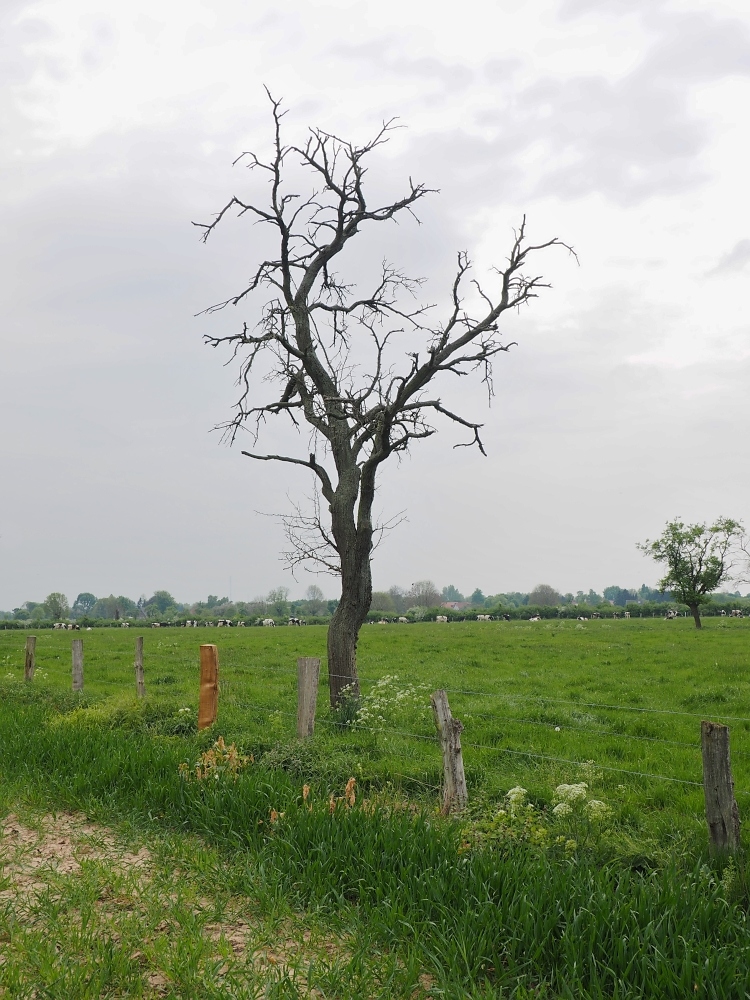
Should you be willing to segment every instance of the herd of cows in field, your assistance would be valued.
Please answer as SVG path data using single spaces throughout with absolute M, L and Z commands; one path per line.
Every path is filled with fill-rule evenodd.
M 245 627 L 249 624 L 274 628 L 278 624 L 271 617 L 248 623 L 244 621 L 234 621 L 227 619 L 220 619 L 215 622 L 207 621 L 189 620 L 183 623 L 167 622 L 159 622 L 143 623 L 154 628 L 170 627 L 195 628 L 200 627 Z M 392 618 L 383 618 L 369 623 L 374 625 L 407 624 L 412 620 L 403 616 Z M 508 614 L 496 615 L 480 614 L 476 616 L 476 621 L 510 621 L 512 617 Z M 81 625 L 74 623 L 57 622 L 52 626 L 56 630 L 81 630 Z M 743 618 L 743 610 L 733 608 L 728 615 L 724 609 L 719 612 L 720 616 Z M 669 609 L 665 615 L 665 620 L 674 620 L 688 613 Z M 575 620 L 582 622 L 603 618 L 600 613 L 594 612 L 589 616 L 578 616 Z M 287 626 L 306 626 L 305 620 L 291 616 L 287 622 Z M 615 612 L 610 616 L 615 619 L 631 619 L 631 613 L 626 611 L 621 613 Z M 439 615 L 435 617 L 435 623 L 447 623 L 451 620 L 446 615 Z M 544 620 L 538 613 L 526 620 L 530 622 L 538 622 Z M 131 622 L 120 622 L 121 628 L 131 628 Z M 89 625 L 86 630 L 93 630 Z

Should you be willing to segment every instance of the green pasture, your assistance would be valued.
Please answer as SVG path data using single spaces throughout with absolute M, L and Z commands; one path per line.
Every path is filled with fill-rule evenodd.
M 200 642 L 218 643 L 221 690 L 217 734 L 304 780 L 334 789 L 353 776 L 365 787 L 396 786 L 419 798 L 435 798 L 441 777 L 441 761 L 429 704 L 429 692 L 445 686 L 454 714 L 464 722 L 463 748 L 472 801 L 489 804 L 519 782 L 543 804 L 557 783 L 587 778 L 617 812 L 625 829 L 662 839 L 702 832 L 700 720 L 726 721 L 730 726 L 733 766 L 741 813 L 750 809 L 750 622 L 714 619 L 697 632 L 690 621 L 630 620 L 605 622 L 503 622 L 364 626 L 361 636 L 359 662 L 363 697 L 377 695 L 376 710 L 358 729 L 342 728 L 329 708 L 325 666 L 325 627 L 218 629 L 103 629 L 75 634 L 85 641 L 85 689 L 83 695 L 65 699 L 66 710 L 77 702 L 112 725 L 141 724 L 160 736 L 190 737 L 195 733 Z M 70 690 L 70 632 L 39 632 L 34 692 L 60 698 Z M 296 657 L 304 655 L 323 658 L 315 738 L 306 746 L 295 741 Z M 11 701 L 23 686 L 24 632 L 0 631 L 0 686 Z M 136 705 L 133 674 L 134 638 L 143 633 L 147 696 L 145 706 Z M 409 686 L 408 698 L 397 698 Z
M 727 866 L 709 861 L 703 817 L 699 731 L 701 717 L 729 723 L 740 813 L 750 811 L 750 691 L 747 656 L 750 622 L 714 620 L 698 633 L 689 621 L 476 623 L 367 626 L 362 633 L 359 659 L 363 697 L 356 726 L 353 704 L 331 713 L 323 668 L 315 737 L 303 743 L 295 739 L 296 657 L 325 654 L 325 627 L 144 630 L 146 698 L 136 701 L 133 670 L 135 628 L 38 633 L 36 678 L 23 682 L 24 632 L 0 631 L 0 805 L 32 817 L 66 808 L 113 826 L 153 852 L 149 877 L 122 874 L 115 861 L 84 861 L 79 874 L 39 874 L 40 895 L 27 900 L 10 873 L 0 878 L 0 996 L 240 998 L 364 997 L 463 1000 L 680 1000 L 687 996 L 724 1000 L 750 999 L 747 855 Z M 466 725 L 462 737 L 470 794 L 470 812 L 457 823 L 437 815 L 441 763 L 429 706 L 429 693 L 445 686 L 454 712 Z M 242 917 L 256 941 L 322 941 L 281 970 L 238 956 L 210 927 Z M 200 782 L 181 777 L 180 763 L 192 763 L 220 734 L 255 759 L 239 776 Z M 209 731 L 196 733 L 199 644 L 210 640 L 219 646 L 221 691 L 218 723 Z M 551 810 L 555 785 L 582 781 L 609 807 L 607 826 L 557 820 Z M 507 791 L 521 783 L 533 807 L 511 821 L 499 820 Z M 71 638 L 84 638 L 84 693 L 71 694 Z M 348 777 L 357 778 L 357 804 L 350 808 L 341 795 Z M 552 832 L 544 844 L 534 837 L 541 824 Z

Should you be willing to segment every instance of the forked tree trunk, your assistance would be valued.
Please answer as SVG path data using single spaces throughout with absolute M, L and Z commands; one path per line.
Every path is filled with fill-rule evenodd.
M 700 616 L 700 610 L 699 605 L 691 604 L 689 608 L 693 616 L 696 628 L 701 630 L 702 626 Z

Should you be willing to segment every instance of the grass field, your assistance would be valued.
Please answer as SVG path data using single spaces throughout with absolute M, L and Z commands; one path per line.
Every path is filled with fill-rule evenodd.
M 711 874 L 706 851 L 699 738 L 700 718 L 729 722 L 740 815 L 750 811 L 750 622 L 714 619 L 698 633 L 688 621 L 626 621 L 428 624 L 365 627 L 359 648 L 364 711 L 354 728 L 329 710 L 323 668 L 315 738 L 303 744 L 294 739 L 297 655 L 325 655 L 325 628 L 145 630 L 146 701 L 136 703 L 133 675 L 134 629 L 84 632 L 85 692 L 70 694 L 70 633 L 39 632 L 35 682 L 23 684 L 24 632 L 0 632 L 0 796 L 6 809 L 75 809 L 173 847 L 151 851 L 162 873 L 195 850 L 195 834 L 224 874 L 213 876 L 221 900 L 253 900 L 258 941 L 274 920 L 317 920 L 336 928 L 337 945 L 311 962 L 327 985 L 315 995 L 315 975 L 239 972 L 228 959 L 199 958 L 205 974 L 159 972 L 167 986 L 153 989 L 138 964 L 122 962 L 80 996 L 349 996 L 356 968 L 361 996 L 536 997 L 747 997 L 750 968 L 745 871 Z M 462 719 L 471 823 L 444 823 L 435 814 L 442 767 L 429 705 L 429 693 L 445 686 L 454 714 Z M 178 764 L 193 761 L 220 734 L 256 760 L 236 782 L 220 780 L 211 790 L 178 778 Z M 606 829 L 556 827 L 550 819 L 556 785 L 582 781 L 609 809 Z M 210 640 L 219 645 L 221 686 L 219 719 L 212 731 L 197 735 L 198 644 Z M 31 960 L 19 943 L 16 958 L 0 966 L 0 982 L 12 996 L 32 996 L 22 970 Z M 533 809 L 513 822 L 494 820 L 509 788 L 521 784 Z M 330 810 L 328 800 L 353 776 L 370 806 Z M 198 861 L 185 863 L 185 892 L 205 893 L 206 873 Z M 575 847 L 543 850 L 533 835 L 545 823 Z M 17 944 L 25 934 L 7 913 L 1 937 Z M 39 996 L 72 996 L 59 973 Z M 80 970 L 80 947 L 63 966 Z M 304 783 L 313 786 L 309 803 L 301 797 Z M 284 815 L 271 829 L 271 812 Z
M 198 644 L 210 640 L 219 643 L 221 691 L 218 731 L 257 757 L 275 749 L 283 763 L 283 747 L 294 747 L 299 777 L 337 787 L 353 773 L 361 783 L 378 785 L 388 781 L 427 796 L 441 781 L 441 761 L 429 704 L 430 691 L 446 687 L 454 714 L 464 722 L 464 756 L 470 788 L 492 799 L 518 782 L 543 799 L 558 783 L 576 779 L 576 767 L 560 761 L 596 762 L 599 782 L 634 821 L 702 821 L 702 789 L 644 776 L 655 775 L 700 783 L 700 718 L 727 721 L 731 728 L 733 766 L 739 804 L 750 790 L 750 622 L 713 620 L 698 633 L 689 621 L 627 621 L 578 623 L 476 623 L 373 626 L 362 629 L 360 668 L 364 696 L 375 692 L 384 709 L 361 730 L 347 733 L 332 725 L 323 665 L 316 737 L 305 754 L 294 744 L 297 656 L 325 656 L 325 627 L 228 630 L 146 629 L 144 637 L 147 702 L 144 716 L 156 733 L 190 735 L 197 714 Z M 85 633 L 85 691 L 81 703 L 117 719 L 134 712 L 133 648 L 135 631 L 106 629 Z M 41 632 L 38 637 L 35 688 L 61 696 L 70 690 L 70 633 Z M 0 682 L 9 695 L 22 683 L 24 633 L 0 631 Z M 397 703 L 394 695 L 410 685 L 417 690 Z

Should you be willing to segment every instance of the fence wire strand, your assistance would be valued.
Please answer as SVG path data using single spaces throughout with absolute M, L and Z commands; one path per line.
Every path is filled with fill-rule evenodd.
M 556 756 L 468 742 L 462 742 L 462 747 L 565 764 L 579 768 L 588 767 L 604 771 L 664 781 L 694 787 L 704 788 L 702 782 L 654 773 L 616 767 L 600 764 L 594 761 L 580 761 Z M 355 728 L 348 731 L 363 731 L 375 733 L 387 733 L 440 745 L 438 736 L 430 736 L 387 727 L 378 728 L 359 725 Z M 334 720 L 316 719 L 320 723 L 341 729 L 346 727 Z M 297 718 L 294 713 L 277 710 L 279 714 Z M 750 795 L 750 791 L 736 790 L 736 794 Z M 401 754 L 393 754 L 407 760 L 413 759 Z

